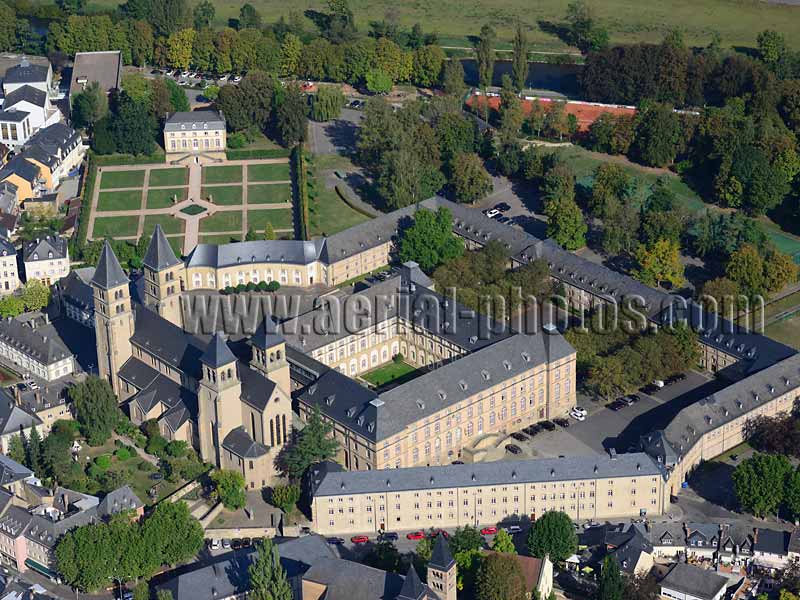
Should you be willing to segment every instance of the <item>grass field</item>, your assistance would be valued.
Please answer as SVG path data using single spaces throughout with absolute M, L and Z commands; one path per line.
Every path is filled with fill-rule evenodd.
M 183 233 L 184 222 L 169 215 L 149 215 L 145 217 L 143 228 L 143 233 L 150 235 L 154 229 L 156 224 L 160 224 L 163 230 L 166 234 Z
M 216 232 L 239 231 L 242 229 L 242 213 L 238 211 L 233 211 L 229 212 L 219 212 L 211 216 L 204 218 L 200 221 L 200 232 Z
M 242 181 L 242 167 L 238 165 L 229 165 L 225 166 L 217 166 L 203 167 L 202 174 L 203 183 L 236 183 Z
M 368 217 L 354 210 L 341 199 L 334 189 L 328 189 L 325 185 L 324 178 L 325 173 L 334 170 L 348 171 L 353 168 L 352 163 L 345 157 L 337 155 L 320 155 L 313 157 L 312 171 L 314 175 L 316 196 L 310 203 L 310 232 L 311 236 L 331 235 L 367 220 Z
M 290 181 L 290 169 L 288 163 L 277 163 L 275 164 L 260 164 L 248 165 L 248 182 L 275 181 Z
M 124 216 L 122 217 L 99 217 L 95 219 L 92 235 L 92 239 L 101 239 L 107 237 L 135 237 L 137 232 L 139 216 Z
M 105 171 L 101 173 L 101 182 L 100 189 L 122 188 L 135 187 L 142 187 L 144 183 L 145 170 L 132 170 L 130 171 Z
M 768 326 L 765 331 L 766 335 L 776 340 L 800 350 L 800 314 L 793 317 L 779 321 Z
M 149 187 L 160 186 L 173 186 L 186 185 L 188 182 L 188 170 L 182 166 L 178 168 L 158 169 L 151 170 L 149 176 Z
M 788 44 L 796 48 L 800 45 L 800 11 L 796 6 L 779 5 L 753 0 L 671 0 L 643 3 L 636 0 L 609 0 L 590 4 L 599 20 L 609 30 L 611 42 L 660 41 L 672 28 L 681 30 L 688 44 L 707 45 L 713 32 L 719 32 L 723 46 L 737 45 L 754 46 L 757 33 L 765 29 L 774 29 L 785 34 Z M 515 24 L 519 19 L 529 31 L 528 36 L 535 49 L 561 49 L 565 47 L 559 40 L 539 27 L 539 21 L 560 22 L 564 17 L 570 0 L 546 0 L 536 3 L 519 0 L 479 0 L 473 3 L 465 3 L 454 0 L 398 3 L 391 0 L 350 0 L 349 6 L 355 16 L 358 31 L 369 31 L 369 21 L 387 19 L 387 14 L 402 27 L 409 28 L 418 21 L 426 32 L 437 32 L 442 45 L 465 45 L 467 36 L 477 35 L 482 25 L 488 23 L 496 29 L 502 47 L 512 40 Z M 294 11 L 302 14 L 305 9 L 326 10 L 324 0 L 300 0 L 289 3 L 278 0 L 251 0 L 252 5 L 271 22 Z M 226 26 L 229 18 L 238 18 L 241 3 L 215 1 L 217 26 Z M 88 9 L 104 9 L 120 5 L 122 0 L 90 0 Z M 305 18 L 305 28 L 311 30 L 315 27 Z
M 263 231 L 267 222 L 271 223 L 274 229 L 293 229 L 293 217 L 292 210 L 248 210 L 248 226 L 253 227 L 258 231 Z
M 202 192 L 203 198 L 213 197 L 213 203 L 220 205 L 238 205 L 242 204 L 242 185 L 234 186 L 221 186 L 203 187 Z
M 406 378 L 417 370 L 414 367 L 404 362 L 396 363 L 392 362 L 361 375 L 363 379 L 378 387 L 384 386 L 388 383 L 402 378 Z
M 248 205 L 253 204 L 262 204 L 289 203 L 291 200 L 291 186 L 283 184 L 257 184 L 248 186 Z
M 125 190 L 127 191 L 104 192 L 100 192 L 98 199 L 98 211 L 133 210 L 141 209 L 141 204 L 142 190 Z
M 186 199 L 187 195 L 187 188 L 183 187 L 175 187 L 177 188 L 148 189 L 146 203 L 146 209 L 152 209 L 165 208 L 173 205 L 172 200 L 173 196 L 177 196 L 177 201 L 179 202 Z
M 210 235 L 200 235 L 200 243 L 215 244 L 226 244 L 232 242 L 236 242 L 241 241 L 240 236 L 222 235 L 216 235 L 212 234 Z

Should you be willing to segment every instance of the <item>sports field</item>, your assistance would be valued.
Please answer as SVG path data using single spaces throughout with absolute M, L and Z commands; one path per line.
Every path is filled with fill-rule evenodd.
M 754 46 L 757 33 L 765 29 L 774 29 L 784 34 L 788 44 L 796 48 L 800 47 L 800 7 L 755 0 L 665 0 L 661 2 L 634 0 L 607 0 L 603 2 L 590 2 L 600 21 L 610 32 L 611 42 L 660 41 L 669 30 L 680 29 L 687 43 L 694 45 L 707 45 L 715 31 L 720 34 L 723 46 Z M 564 43 L 538 26 L 539 21 L 558 23 L 564 18 L 570 0 L 542 0 L 536 3 L 525 0 L 479 0 L 467 3 L 457 0 L 397 3 L 391 0 L 349 0 L 349 6 L 354 14 L 359 31 L 369 31 L 369 21 L 386 19 L 388 15 L 402 27 L 410 27 L 417 22 L 421 23 L 425 32 L 438 32 L 440 44 L 452 46 L 469 45 L 468 36 L 476 35 L 484 23 L 492 25 L 498 33 L 500 47 L 507 47 L 512 38 L 515 25 L 520 20 L 529 30 L 529 38 L 538 50 L 564 50 Z M 274 21 L 292 11 L 302 14 L 305 9 L 327 10 L 324 0 L 298 0 L 288 3 L 281 0 L 249 0 L 266 21 Z M 215 26 L 227 26 L 229 18 L 237 18 L 242 3 L 212 0 L 216 9 Z M 119 0 L 89 0 L 87 10 L 115 7 L 123 2 Z M 307 19 L 303 21 L 309 31 L 315 26 Z

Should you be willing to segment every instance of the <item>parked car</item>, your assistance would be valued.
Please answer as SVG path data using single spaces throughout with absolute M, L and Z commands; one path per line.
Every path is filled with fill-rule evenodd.
M 209 544 L 209 548 L 212 550 L 219 550 L 221 546 L 220 540 L 218 539 L 212 539 Z
M 522 449 L 517 446 L 513 444 L 507 444 L 505 447 L 506 451 L 507 451 L 512 454 L 517 455 L 522 453 Z
M 573 411 L 580 414 L 585 415 L 583 416 L 588 416 L 588 413 L 586 409 L 579 406 L 575 406 L 572 410 Z
M 436 529 L 438 530 L 433 530 L 430 535 L 431 538 L 435 538 L 441 535 L 446 539 L 448 539 L 449 535 L 445 530 L 441 529 Z
M 424 539 L 425 535 L 426 534 L 422 531 L 414 531 L 416 532 L 411 532 L 406 535 L 407 539 L 412 540 L 419 540 Z
M 686 375 L 682 373 L 681 373 L 670 376 L 665 382 L 669 385 L 680 381 L 682 381 L 686 379 Z
M 252 541 L 251 538 L 247 537 L 246 537 L 242 539 L 242 546 L 245 547 L 249 547 L 252 545 Z
M 232 540 L 231 545 L 234 550 L 240 549 L 242 546 L 242 540 L 238 538 L 236 538 Z
M 634 400 L 633 400 L 628 396 L 622 396 L 617 400 L 628 406 L 632 406 L 634 404 Z
M 490 218 L 494 218 L 499 216 L 501 214 L 499 210 L 495 209 L 489 209 L 484 211 L 484 215 Z
M 344 539 L 340 537 L 326 537 L 326 542 L 331 545 L 341 545 L 345 543 Z
M 240 75 L 235 75 L 232 80 L 234 83 L 238 83 L 242 80 L 242 76 Z
M 399 535 L 395 532 L 383 532 L 379 537 L 380 540 L 389 541 L 393 542 L 398 540 L 399 539 Z
M 608 405 L 608 408 L 613 411 L 618 411 L 627 405 L 624 404 L 624 403 L 618 400 L 615 400 Z
M 225 549 L 229 549 L 231 548 L 231 544 L 230 540 L 226 539 L 223 539 L 222 542 L 222 548 Z
M 570 423 L 568 419 L 561 417 L 553 419 L 553 422 L 557 425 L 564 428 L 568 428 L 570 425 Z
M 497 527 L 493 526 L 487 526 L 480 530 L 481 535 L 492 535 L 496 534 L 498 530 Z
M 522 528 L 520 526 L 516 525 L 511 525 L 504 528 L 507 533 L 511 535 L 517 534 L 522 532 Z
M 642 388 L 641 389 L 642 392 L 647 394 L 651 394 L 655 393 L 659 388 L 652 383 L 647 385 Z
M 570 411 L 570 416 L 576 420 L 581 422 L 586 420 L 586 416 L 581 413 L 576 412 L 574 411 Z
M 510 205 L 504 202 L 499 202 L 501 203 L 496 204 L 493 208 L 501 212 L 506 212 L 511 209 Z
M 455 465 L 463 465 L 464 463 L 463 461 L 459 460 L 455 460 L 450 464 Z
M 522 433 L 518 432 L 514 432 L 510 434 L 511 437 L 518 441 L 524 441 L 528 440 L 528 437 Z
M 509 217 L 505 216 L 501 216 L 496 219 L 497 222 L 503 224 L 507 224 L 511 220 Z
M 641 398 L 636 394 L 631 394 L 626 397 L 628 398 L 634 403 L 638 402 Z
M 539 424 L 533 424 L 523 429 L 524 432 L 531 437 L 533 437 L 542 431 L 543 427 Z
M 351 538 L 351 542 L 355 544 L 361 544 L 366 543 L 369 541 L 369 537 L 365 535 L 357 535 L 352 537 Z
M 543 421 L 539 424 L 543 427 L 542 428 L 548 431 L 554 431 L 556 428 L 555 424 L 551 421 L 549 420 L 545 420 L 547 421 Z
M 654 380 L 652 385 L 653 385 L 658 389 L 665 387 L 665 382 L 662 380 Z

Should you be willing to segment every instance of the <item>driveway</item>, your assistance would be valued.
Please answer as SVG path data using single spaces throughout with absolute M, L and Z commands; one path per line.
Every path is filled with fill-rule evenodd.
M 309 146 L 312 154 L 336 154 L 351 155 L 355 150 L 358 126 L 363 117 L 362 111 L 343 108 L 339 118 L 326 122 L 309 121 Z

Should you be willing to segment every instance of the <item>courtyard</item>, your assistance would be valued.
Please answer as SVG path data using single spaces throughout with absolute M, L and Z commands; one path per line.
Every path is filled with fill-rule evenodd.
M 271 226 L 277 237 L 294 239 L 294 219 L 290 165 L 287 158 L 275 159 L 240 160 L 205 166 L 193 165 L 189 167 L 164 164 L 127 165 L 98 167 L 87 239 L 113 238 L 136 241 L 143 235 L 149 235 L 157 223 L 161 225 L 171 244 L 178 254 L 188 254 L 197 243 L 224 243 L 243 240 L 248 230 L 253 229 L 259 238 L 263 238 L 267 225 Z

